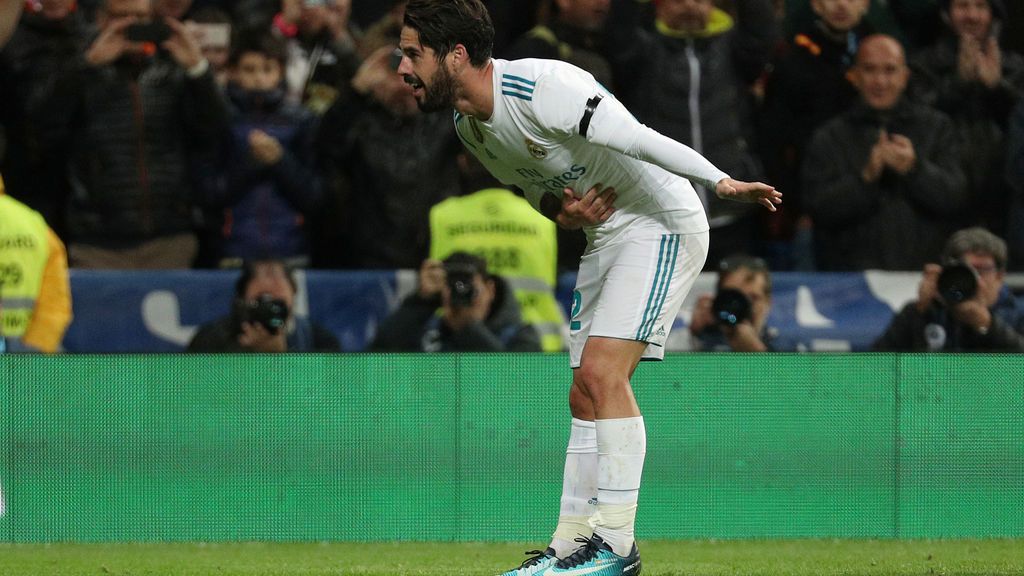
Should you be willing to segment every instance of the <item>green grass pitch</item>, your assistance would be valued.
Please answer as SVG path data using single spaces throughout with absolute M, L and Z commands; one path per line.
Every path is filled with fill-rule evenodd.
M 0 576 L 387 576 L 410 575 L 435 576 L 491 576 L 519 564 L 528 545 L 505 543 L 226 543 L 58 544 L 0 544 Z M 644 576 L 934 576 L 1007 576 L 1024 574 L 1024 540 L 995 539 L 991 540 L 942 540 L 918 541 L 870 540 L 662 541 L 640 541 Z

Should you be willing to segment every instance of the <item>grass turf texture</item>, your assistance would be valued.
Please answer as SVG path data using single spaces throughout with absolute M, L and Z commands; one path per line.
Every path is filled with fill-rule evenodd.
M 527 545 L 470 543 L 188 543 L 96 544 L 0 544 L 0 576 L 142 576 L 146 575 L 175 576 L 383 576 L 406 575 L 441 576 L 491 576 L 519 564 Z M 640 541 L 644 576 L 716 576 L 735 575 L 836 576 L 929 575 L 996 576 L 1024 574 L 1024 540 L 949 540 L 921 541 L 827 540 L 759 541 Z

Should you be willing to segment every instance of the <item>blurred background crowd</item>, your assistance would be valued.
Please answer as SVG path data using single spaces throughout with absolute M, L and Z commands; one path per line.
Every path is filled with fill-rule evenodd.
M 27 0 L 12 38 L 0 53 L 0 169 L 6 194 L 38 212 L 64 245 L 72 268 L 135 269 L 238 268 L 248 261 L 274 259 L 289 267 L 331 269 L 420 269 L 423 280 L 427 259 L 469 249 L 495 271 L 514 275 L 521 253 L 495 244 L 484 251 L 454 242 L 441 254 L 436 247 L 470 229 L 485 233 L 487 206 L 520 209 L 464 152 L 448 114 L 421 115 L 407 86 L 393 69 L 405 0 Z M 768 181 L 784 192 L 786 201 L 777 214 L 721 201 L 698 187 L 712 226 L 711 271 L 732 254 L 755 256 L 771 271 L 931 270 L 956 230 L 981 227 L 1006 243 L 1005 254 L 993 255 L 1000 274 L 1024 267 L 1024 5 L 1000 0 L 488 0 L 496 31 L 495 57 L 564 59 L 589 71 L 622 100 L 640 121 L 702 153 L 735 179 Z M 529 237 L 549 259 L 529 266 L 574 271 L 585 245 L 582 232 L 550 229 L 531 220 Z M 531 297 L 529 273 L 511 286 L 537 326 L 557 316 Z M 549 287 L 548 271 L 532 275 Z

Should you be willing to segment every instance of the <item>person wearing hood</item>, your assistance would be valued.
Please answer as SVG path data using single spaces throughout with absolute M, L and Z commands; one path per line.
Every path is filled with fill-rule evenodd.
M 522 321 L 519 305 L 506 281 L 499 276 L 488 273 L 487 264 L 483 258 L 464 252 L 454 252 L 443 261 L 428 259 L 420 266 L 418 289 L 406 298 L 395 312 L 382 322 L 371 346 L 373 352 L 541 352 L 541 342 L 536 330 Z
M 149 0 L 105 0 L 98 17 L 98 33 L 83 56 L 58 79 L 50 96 L 34 112 L 33 122 L 44 154 L 69 149 L 68 175 L 71 189 L 67 216 L 70 239 L 69 255 L 73 266 L 92 268 L 190 268 L 199 246 L 194 230 L 194 184 L 191 163 L 222 131 L 227 121 L 227 111 L 210 69 L 196 41 L 181 22 L 168 18 L 154 19 Z
M 297 104 L 286 101 L 283 73 L 285 57 L 284 42 L 268 33 L 256 32 L 241 35 L 234 44 L 228 63 L 228 84 L 226 89 L 232 112 L 230 127 L 225 133 L 217 167 L 209 171 L 203 179 L 207 202 L 212 207 L 223 211 L 219 254 L 221 266 L 233 267 L 248 259 L 267 257 L 281 258 L 293 266 L 307 266 L 309 262 L 309 244 L 305 227 L 306 217 L 317 209 L 323 197 L 321 180 L 314 166 L 313 140 L 316 132 L 317 118 L 313 113 Z
M 10 43 L 0 54 L 0 124 L 6 144 L 0 144 L 0 170 L 5 176 L 8 193 L 41 213 L 60 236 L 65 236 L 63 205 L 67 199 L 67 181 L 61 177 L 68 159 L 62 155 L 43 155 L 36 144 L 35 126 L 30 120 L 33 111 L 53 88 L 54 81 L 77 57 L 84 48 L 85 24 L 74 0 L 42 0 L 28 3 Z
M 639 120 L 657 131 L 694 149 L 734 178 L 746 181 L 764 180 L 764 173 L 753 142 L 753 102 L 751 88 L 764 71 L 778 33 L 771 0 L 740 0 L 735 2 L 736 18 L 717 8 L 712 0 L 656 0 L 654 25 L 639 24 L 630 31 L 620 26 L 613 27 L 613 34 L 631 33 L 631 37 L 613 37 L 612 45 L 622 47 L 615 57 L 614 77 L 619 90 L 618 97 Z M 711 248 L 707 260 L 709 266 L 732 253 L 753 251 L 757 226 L 756 208 L 752 205 L 729 202 L 719 198 L 711 191 L 695 185 L 707 212 L 711 230 Z
M 1007 13 L 1001 0 L 944 0 L 941 10 L 948 32 L 932 46 L 917 54 L 911 61 L 914 79 L 910 87 L 911 96 L 950 115 L 955 124 L 962 154 L 962 164 L 967 175 L 970 195 L 969 209 L 964 214 L 963 225 L 981 225 L 1001 236 L 1007 234 L 1008 188 L 1002 168 L 1005 162 L 1005 142 L 1011 111 L 1024 93 L 1024 59 L 1021 55 L 1002 49 L 999 31 Z

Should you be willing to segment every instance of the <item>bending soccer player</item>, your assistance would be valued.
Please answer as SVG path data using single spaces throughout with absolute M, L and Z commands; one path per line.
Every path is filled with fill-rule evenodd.
M 690 148 L 641 125 L 592 75 L 565 62 L 535 59 L 508 61 L 491 58 L 493 26 L 481 0 L 411 0 L 407 6 L 400 41 L 402 58 L 398 68 L 424 112 L 454 107 L 455 126 L 466 147 L 502 182 L 520 187 L 534 207 L 565 226 L 587 224 L 588 247 L 580 263 L 571 319 L 570 356 L 573 376 L 569 397 L 572 419 L 558 526 L 549 547 L 506 575 L 639 575 L 640 561 L 634 538 L 634 523 L 646 445 L 644 423 L 628 380 L 641 358 L 663 358 L 663 346 L 680 305 L 707 258 L 709 224 L 690 180 L 716 191 L 719 197 L 760 204 L 773 212 L 783 196 L 770 185 L 735 181 Z M 596 221 L 587 218 L 612 200 L 616 204 Z

